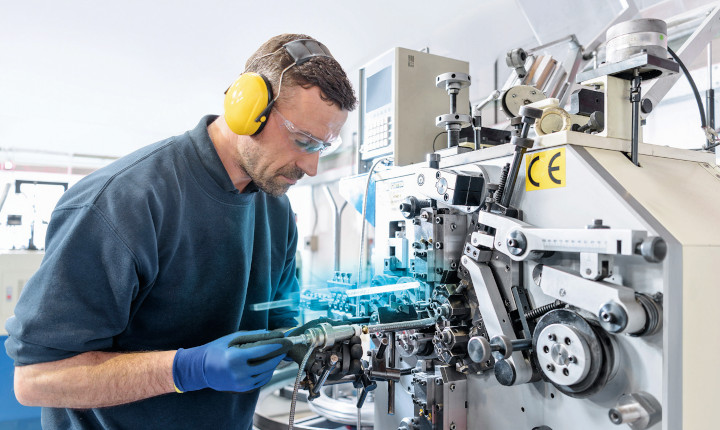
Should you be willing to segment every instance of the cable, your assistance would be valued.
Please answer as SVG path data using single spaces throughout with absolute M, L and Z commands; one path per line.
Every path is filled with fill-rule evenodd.
M 389 155 L 384 157 L 378 158 L 374 161 L 368 173 L 363 200 L 361 227 L 361 233 L 360 248 L 357 277 L 357 287 L 360 288 L 363 266 L 365 238 L 365 228 L 368 196 L 371 179 L 374 171 L 378 164 L 387 160 L 391 160 L 393 156 Z M 359 306 L 356 307 L 356 316 L 359 316 Z
M 701 120 L 701 124 L 704 130 L 707 126 L 704 109 L 702 103 L 701 97 L 693 78 L 692 77 L 682 61 L 672 49 L 668 46 L 667 50 L 678 64 L 682 70 L 691 87 L 696 100 L 697 105 L 700 113 Z
M 318 213 L 317 204 L 315 198 L 315 186 L 311 186 L 311 202 L 312 204 L 314 221 L 311 234 L 314 236 L 316 232 L 316 230 L 318 223 Z
M 698 108 L 700 114 L 701 122 L 701 126 L 703 130 L 706 134 L 706 140 L 709 144 L 713 143 L 707 139 L 707 124 L 704 109 L 702 104 L 702 100 L 698 89 L 693 79 L 688 70 L 682 61 L 672 49 L 670 47 L 666 48 L 673 58 L 678 64 L 682 70 L 692 89 Z M 706 146 L 701 149 L 707 149 L 714 148 L 718 144 L 713 144 L 710 146 Z
M 433 152 L 437 151 L 436 150 L 435 148 L 436 140 L 440 135 L 447 133 L 447 131 L 443 131 L 443 132 L 438 133 L 433 140 L 433 144 L 432 145 Z
M 291 400 L 291 405 L 289 417 L 289 423 L 288 430 L 293 430 L 297 397 L 299 386 L 303 371 L 306 365 L 309 358 L 314 350 L 314 345 L 310 345 L 306 354 L 303 359 L 298 371 L 294 385 L 293 392 Z

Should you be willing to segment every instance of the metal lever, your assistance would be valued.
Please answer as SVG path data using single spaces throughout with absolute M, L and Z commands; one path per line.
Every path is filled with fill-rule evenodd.
M 330 355 L 330 364 L 323 372 L 319 380 L 312 390 L 312 394 L 317 395 L 319 394 L 329 375 L 335 368 L 339 360 L 338 356 L 335 354 Z
M 377 387 L 377 383 L 369 378 L 365 365 L 362 361 L 363 372 L 354 380 L 353 385 L 357 390 L 363 389 L 358 394 L 358 398 L 356 406 L 358 409 L 362 408 L 367 396 L 368 392 L 375 390 Z

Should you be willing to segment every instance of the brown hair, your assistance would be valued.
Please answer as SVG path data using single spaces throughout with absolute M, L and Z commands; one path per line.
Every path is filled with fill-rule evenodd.
M 283 77 L 282 87 L 287 89 L 298 85 L 306 89 L 316 85 L 321 91 L 323 100 L 330 101 L 336 104 L 342 109 L 350 111 L 355 108 L 357 101 L 352 86 L 340 64 L 334 58 L 318 56 L 314 57 L 302 64 L 291 67 L 286 71 Z M 283 34 L 274 37 L 265 42 L 246 62 L 246 72 L 255 72 L 264 75 L 272 85 L 274 95 L 278 96 L 278 90 L 282 71 L 295 61 L 285 49 L 279 49 L 285 44 L 294 40 L 305 39 L 316 40 L 312 37 L 302 34 Z M 284 90 L 279 96 L 279 100 L 283 99 Z

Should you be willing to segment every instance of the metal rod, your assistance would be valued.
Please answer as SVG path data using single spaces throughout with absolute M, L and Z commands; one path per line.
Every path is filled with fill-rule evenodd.
M 396 350 L 395 343 L 396 339 L 395 332 L 390 332 L 388 336 L 388 358 L 389 363 L 388 367 L 391 369 L 395 368 L 396 358 Z M 394 415 L 395 411 L 395 381 L 389 379 L 388 384 L 387 415 Z
M 639 70 L 635 69 L 633 72 L 633 78 L 631 82 L 630 100 L 632 105 L 632 130 L 631 153 L 631 160 L 634 165 L 639 166 L 638 154 L 639 152 L 639 140 L 640 118 L 641 78 L 639 75 Z
M 459 145 L 460 133 L 459 126 L 453 124 L 447 126 L 447 147 L 450 148 L 455 147 Z
M 424 328 L 429 327 L 436 324 L 436 319 L 433 317 L 417 320 L 393 323 L 379 324 L 371 325 L 367 326 L 369 332 L 392 331 L 399 331 L 404 330 Z
M 388 393 L 388 398 L 387 415 L 395 415 L 395 381 L 391 380 L 387 380 L 388 387 L 387 385 Z
M 509 206 L 513 191 L 516 182 L 523 156 L 526 150 L 524 147 L 516 146 L 511 166 L 503 192 L 502 196 L 501 205 L 505 207 Z M 523 125 L 523 130 L 526 128 Z
M 706 92 L 706 97 L 707 127 L 714 130 L 715 128 L 714 96 L 713 74 L 712 45 L 712 39 L 708 44 L 708 52 L 707 56 L 708 68 L 708 88 Z

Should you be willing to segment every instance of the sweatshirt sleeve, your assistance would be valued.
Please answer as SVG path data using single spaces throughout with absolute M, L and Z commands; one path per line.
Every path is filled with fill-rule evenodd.
M 139 291 L 138 263 L 132 251 L 94 205 L 57 208 L 50 223 L 46 243 L 46 254 L 38 271 L 32 276 L 23 290 L 15 310 L 15 315 L 7 321 L 6 326 L 9 336 L 5 343 L 7 353 L 18 366 L 65 359 L 87 351 L 109 350 L 113 349 L 113 337 L 122 332 L 128 323 L 132 301 Z

